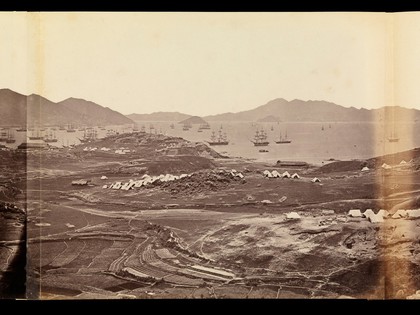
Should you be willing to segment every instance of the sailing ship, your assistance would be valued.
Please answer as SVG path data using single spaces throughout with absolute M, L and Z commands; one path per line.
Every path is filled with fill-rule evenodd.
M 133 132 L 138 132 L 139 130 L 138 126 L 136 125 L 138 124 L 133 124 L 132 129 Z
M 76 132 L 76 130 L 72 124 L 68 124 L 67 128 L 67 132 L 70 133 Z
M 63 131 L 67 129 L 63 126 L 61 126 L 60 125 L 59 130 Z
M 16 141 L 16 140 L 13 133 L 11 129 L 9 129 L 7 135 L 6 143 L 15 143 Z
M 399 137 L 394 133 L 396 132 L 392 132 L 390 137 L 388 137 L 388 141 L 392 143 L 395 143 L 399 141 Z
M 44 142 L 49 143 L 59 142 L 58 141 L 57 137 L 56 139 L 55 131 L 54 133 L 51 129 L 44 137 Z
M 26 132 L 27 130 L 27 128 L 23 127 L 21 127 L 15 130 L 18 132 Z
M 259 130 L 257 129 L 255 134 L 254 136 L 254 140 L 252 141 L 255 147 L 256 146 L 268 146 L 269 142 L 268 140 L 267 142 L 267 136 L 266 132 L 263 129 Z
M 211 129 L 211 126 L 207 123 L 203 124 L 202 123 L 199 127 L 199 131 L 200 129 L 201 131 L 198 132 L 200 132 L 203 130 L 210 129 Z
M 152 123 L 151 125 L 150 123 L 149 129 L 149 133 L 152 133 L 152 130 L 156 129 L 155 128 Z
M 97 132 L 95 128 L 89 127 L 84 130 L 84 135 L 82 139 L 79 138 L 79 140 L 83 143 L 85 143 L 93 141 L 97 139 Z
M 37 129 L 33 129 L 30 136 L 29 137 L 30 140 L 42 140 L 43 138 L 43 136 L 40 129 L 36 128 Z
M 188 123 L 185 123 L 183 126 L 183 131 L 188 131 L 191 127 L 192 129 L 192 125 Z
M 170 128 L 173 129 L 175 128 L 175 125 L 172 123 L 171 122 Z
M 143 124 L 140 130 L 140 133 L 146 133 L 145 128 L 145 127 Z
M 289 140 L 287 135 L 287 131 L 286 129 L 285 136 L 286 137 L 282 137 L 281 131 L 279 137 L 279 138 L 280 139 L 275 141 L 276 144 L 286 144 L 291 143 L 291 140 Z
M 2 129 L 0 132 L 0 142 L 5 142 L 8 138 L 8 136 L 7 131 Z
M 217 137 L 215 131 L 212 131 L 212 134 L 210 139 L 211 140 L 206 142 L 211 146 L 220 145 L 228 145 L 229 143 L 226 133 L 222 131 L 222 128 L 220 128 Z

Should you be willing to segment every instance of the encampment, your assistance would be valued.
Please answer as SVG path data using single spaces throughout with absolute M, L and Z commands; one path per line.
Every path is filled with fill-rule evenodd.
M 289 172 L 287 171 L 286 171 L 282 174 L 282 178 L 290 178 L 291 176 Z
M 294 173 L 291 177 L 291 178 L 296 179 L 300 179 L 300 176 L 296 173 Z
M 314 184 L 316 182 L 320 182 L 322 181 L 318 178 L 316 177 L 311 180 Z

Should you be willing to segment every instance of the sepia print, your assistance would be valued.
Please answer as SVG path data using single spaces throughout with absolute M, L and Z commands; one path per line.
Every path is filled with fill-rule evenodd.
M 150 13 L 25 13 L 1 12 L 0 17 L 0 261 L 0 298 L 41 299 L 192 299 L 255 298 L 278 299 L 303 298 L 420 299 L 420 93 L 418 88 L 420 15 L 416 13 Z

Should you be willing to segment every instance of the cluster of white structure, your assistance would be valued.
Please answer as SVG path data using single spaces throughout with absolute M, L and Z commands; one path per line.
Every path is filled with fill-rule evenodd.
M 392 216 L 387 210 L 381 209 L 375 214 L 372 209 L 366 209 L 363 213 L 358 209 L 351 209 L 348 213 L 349 216 L 354 217 L 366 218 L 373 223 L 377 223 L 384 222 L 384 219 L 391 217 L 392 219 L 409 218 L 420 218 L 420 209 L 410 210 L 403 210 L 401 209 L 396 211 Z
M 142 179 L 138 180 L 134 180 L 130 179 L 129 181 L 124 183 L 119 181 L 115 182 L 108 186 L 109 185 L 103 185 L 104 190 L 105 188 L 111 189 L 120 190 L 118 189 L 125 190 L 129 190 L 135 188 L 139 188 L 143 186 L 146 186 L 155 182 L 155 181 L 166 182 L 174 181 L 183 178 L 192 176 L 192 174 L 182 174 L 178 176 L 176 175 L 168 174 L 164 175 L 162 174 L 158 176 L 150 176 L 146 174 L 142 176 Z M 102 179 L 104 176 L 100 178 Z
M 292 176 L 288 171 L 286 171 L 281 174 L 276 170 L 273 170 L 271 173 L 269 170 L 265 170 L 263 173 L 264 177 L 273 178 L 287 178 L 300 179 L 300 176 L 296 173 L 295 172 Z

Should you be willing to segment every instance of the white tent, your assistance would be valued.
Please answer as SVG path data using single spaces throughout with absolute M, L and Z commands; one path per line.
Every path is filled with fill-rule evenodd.
M 420 216 L 420 209 L 415 209 L 417 210 L 407 210 L 408 217 L 411 218 L 419 218 Z
M 384 222 L 384 220 L 382 216 L 377 214 L 378 215 L 372 214 L 374 215 L 369 216 L 369 221 L 372 223 L 380 223 Z
M 109 187 L 107 185 L 103 185 L 102 188 L 105 189 Z
M 314 184 L 316 182 L 321 182 L 321 180 L 316 177 L 311 180 Z
M 101 176 L 101 180 L 105 180 L 109 178 L 106 176 Z
M 398 164 L 403 165 L 408 163 L 404 160 L 403 160 Z
M 282 175 L 283 178 L 290 178 L 291 177 L 289 172 L 287 171 L 285 171 Z
M 377 214 L 378 215 L 383 217 L 384 218 L 388 217 L 390 215 L 388 211 L 383 209 L 380 209 Z
M 287 213 L 286 216 L 287 219 L 299 219 L 301 218 L 299 214 L 296 212 L 289 212 L 291 213 Z
M 261 203 L 266 204 L 272 204 L 273 202 L 269 200 L 262 200 Z
M 242 179 L 243 177 L 244 179 L 244 175 L 242 173 L 238 173 L 237 176 L 238 177 Z
M 141 187 L 142 186 L 144 181 L 143 180 L 139 180 L 135 182 L 134 187 L 137 188 Z
M 144 174 L 142 177 L 142 178 L 146 178 L 150 177 L 148 174 Z
M 291 178 L 296 179 L 300 179 L 300 176 L 296 173 L 294 173 L 291 177 Z
M 237 173 L 237 172 L 234 168 L 233 170 L 232 168 L 231 173 Z
M 350 211 L 349 209 L 348 215 L 352 217 L 362 217 L 362 213 L 361 212 L 359 209 L 351 209 Z
M 381 167 L 385 169 L 391 169 L 391 166 L 385 163 L 383 163 Z
M 364 171 L 369 171 L 369 169 L 366 165 L 365 167 L 363 167 L 361 171 L 366 172 Z
M 269 178 L 273 177 L 271 172 L 267 170 L 266 169 L 263 173 L 265 177 L 269 177 Z
M 122 185 L 122 183 L 121 182 L 117 182 L 113 185 L 112 189 L 120 189 Z
M 375 214 L 372 209 L 367 209 L 363 214 L 364 217 L 369 218 L 370 216 L 374 216 Z
M 407 216 L 407 211 L 402 209 L 398 209 L 400 210 L 396 211 L 392 217 L 394 219 L 402 218 Z
M 272 175 L 273 177 L 280 178 L 282 176 L 277 170 L 273 170 L 275 171 L 272 171 Z

